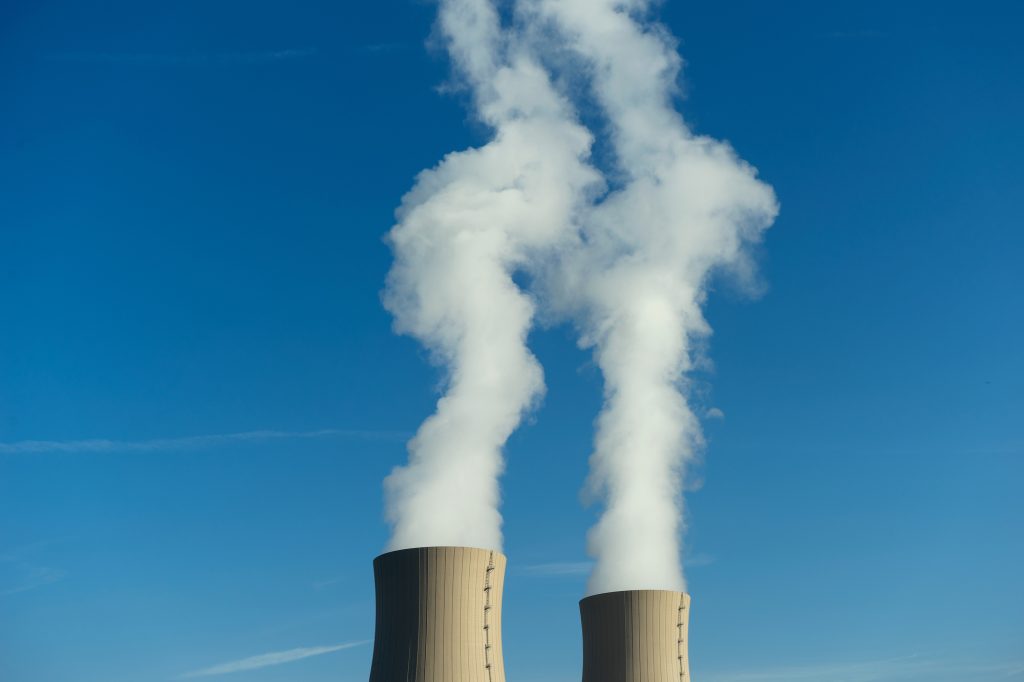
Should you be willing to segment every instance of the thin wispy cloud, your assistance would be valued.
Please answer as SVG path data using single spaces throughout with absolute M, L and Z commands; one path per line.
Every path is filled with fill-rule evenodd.
M 44 56 L 49 61 L 104 64 L 132 64 L 158 66 L 205 66 L 228 65 L 254 65 L 299 60 L 311 57 L 317 53 L 316 47 L 301 47 L 275 50 L 255 51 L 201 52 L 114 52 L 80 51 L 49 53 Z
M 37 555 L 48 546 L 56 543 L 60 539 L 50 539 L 36 541 L 6 549 L 0 553 L 0 564 L 3 568 L 3 581 L 6 585 L 0 584 L 0 597 L 5 597 L 26 592 L 59 582 L 67 577 L 67 571 L 61 569 L 40 565 Z
M 262 430 L 232 433 L 130 441 L 103 439 L 69 440 L 56 441 L 48 440 L 27 440 L 11 442 L 0 442 L 0 454 L 90 453 L 145 452 L 199 449 L 231 444 L 258 443 L 277 440 L 296 440 L 328 438 L 348 438 L 366 440 L 403 441 L 410 435 L 406 432 L 344 429 L 322 429 L 313 431 L 292 431 Z
M 292 662 L 316 656 L 353 648 L 367 644 L 372 640 L 362 640 L 329 646 L 297 648 L 284 651 L 267 653 L 221 664 L 182 674 L 180 679 L 214 676 L 258 669 Z
M 12 587 L 4 589 L 0 589 L 0 597 L 4 597 L 26 592 L 32 590 L 61 581 L 67 576 L 67 572 L 62 570 L 48 567 L 28 567 L 28 574 L 22 582 Z
M 916 656 L 908 656 L 883 660 L 783 667 L 772 669 L 759 669 L 755 671 L 738 671 L 704 675 L 706 682 L 878 682 L 923 680 L 958 680 L 969 679 L 974 682 L 1021 679 L 1024 675 L 1024 662 L 985 663 L 973 662 L 961 662 Z

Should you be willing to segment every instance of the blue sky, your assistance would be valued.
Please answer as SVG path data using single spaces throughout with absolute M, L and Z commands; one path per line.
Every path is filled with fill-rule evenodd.
M 374 621 L 371 560 L 386 544 L 380 481 L 404 456 L 404 441 L 431 410 L 440 377 L 414 341 L 393 335 L 378 296 L 391 258 L 382 238 L 415 174 L 448 153 L 483 141 L 460 96 L 438 92 L 449 72 L 444 56 L 425 47 L 434 12 L 430 3 L 191 2 L 170 3 L 7 2 L 0 11 L 0 679 L 13 682 L 152 682 L 189 676 L 245 682 L 365 680 Z M 722 284 L 709 301 L 712 368 L 696 377 L 702 404 L 725 415 L 706 419 L 708 445 L 696 488 L 687 494 L 693 673 L 702 682 L 813 680 L 819 682 L 1024 680 L 1024 353 L 1024 134 L 1024 52 L 1018 36 L 1024 10 L 1014 2 L 669 2 L 660 14 L 683 43 L 685 114 L 697 131 L 729 140 L 775 189 L 783 208 L 760 257 L 767 293 L 752 303 Z M 508 576 L 505 598 L 506 669 L 522 682 L 559 682 L 579 677 L 578 601 L 586 580 L 585 533 L 597 513 L 578 501 L 600 398 L 600 375 L 564 327 L 533 333 L 531 345 L 546 368 L 547 399 L 510 443 L 503 487 Z

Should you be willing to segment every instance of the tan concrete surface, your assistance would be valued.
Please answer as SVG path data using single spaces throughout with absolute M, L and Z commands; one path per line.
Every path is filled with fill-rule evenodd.
M 501 642 L 501 608 L 506 559 L 499 551 L 463 547 L 428 547 L 393 551 L 377 557 L 374 562 L 376 590 L 376 629 L 370 682 L 505 682 Z
M 580 602 L 583 637 L 583 682 L 690 682 L 688 659 L 688 624 L 690 596 L 680 592 L 651 590 L 638 590 L 606 593 L 590 596 Z

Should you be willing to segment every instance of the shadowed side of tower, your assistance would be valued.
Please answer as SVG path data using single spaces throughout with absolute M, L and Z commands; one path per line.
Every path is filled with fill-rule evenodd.
M 374 559 L 376 594 L 376 628 L 370 682 L 505 682 L 501 642 L 501 605 L 506 559 L 499 551 L 463 547 L 426 547 L 393 551 Z
M 596 594 L 580 601 L 583 642 L 583 682 L 690 682 L 687 639 L 690 597 L 684 593 L 658 590 L 638 590 Z

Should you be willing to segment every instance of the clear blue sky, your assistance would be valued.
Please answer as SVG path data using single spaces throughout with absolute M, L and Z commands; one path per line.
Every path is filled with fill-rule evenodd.
M 69 2 L 8 0 L 0 9 L 0 678 L 7 682 L 156 682 L 263 654 L 360 642 L 373 634 L 372 559 L 386 543 L 380 480 L 404 458 L 404 439 L 432 409 L 439 376 L 412 339 L 395 337 L 378 297 L 391 257 L 381 239 L 416 172 L 483 138 L 458 96 L 439 93 L 448 64 L 425 48 L 434 8 L 424 2 Z M 709 304 L 714 369 L 698 377 L 704 400 L 726 416 L 710 420 L 702 488 L 689 492 L 688 576 L 694 600 L 691 649 L 697 682 L 786 681 L 834 682 L 1024 680 L 1024 133 L 1024 8 L 1017 2 L 670 2 L 660 14 L 681 39 L 686 62 L 684 112 L 698 131 L 730 140 L 777 190 L 783 209 L 762 253 L 767 295 L 751 303 L 722 288 Z M 585 584 L 585 533 L 596 513 L 579 505 L 601 377 L 560 327 L 532 335 L 550 387 L 544 405 L 511 441 L 503 488 L 508 574 L 505 621 L 506 668 L 517 682 L 566 682 L 579 676 L 578 600 Z M 370 646 L 359 646 L 207 679 L 237 682 L 354 682 L 368 678 Z

